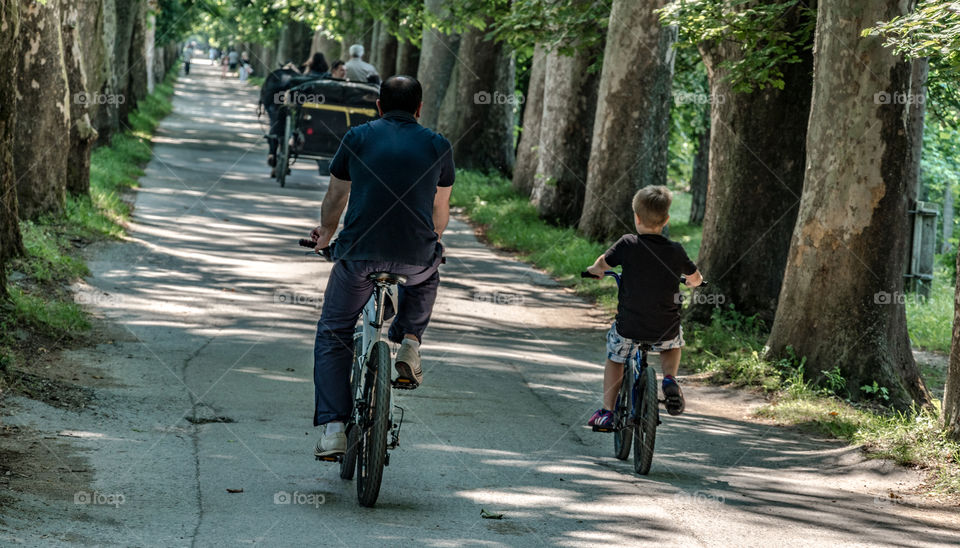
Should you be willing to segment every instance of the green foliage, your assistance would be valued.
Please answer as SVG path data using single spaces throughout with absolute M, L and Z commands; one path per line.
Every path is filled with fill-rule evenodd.
M 950 274 L 946 269 L 938 269 L 933 280 L 929 298 L 925 299 L 915 296 L 906 299 L 907 325 L 913 347 L 949 353 L 951 343 L 954 308 L 954 287 L 955 274 Z
M 721 67 L 729 70 L 729 79 L 736 92 L 750 92 L 758 88 L 772 87 L 784 89 L 783 66 L 801 61 L 800 53 L 811 48 L 816 14 L 802 0 L 787 0 L 779 2 L 757 2 L 753 0 L 683 0 L 670 3 L 659 12 L 664 25 L 676 25 L 679 30 L 679 42 L 680 46 L 695 47 L 704 43 L 708 47 L 723 42 L 736 44 L 741 54 L 738 58 L 723 61 Z M 800 22 L 795 25 L 790 24 L 794 19 Z
M 889 391 L 886 387 L 882 387 L 878 385 L 877 381 L 873 381 L 872 385 L 864 385 L 860 387 L 861 392 L 865 393 L 871 398 L 885 403 L 889 401 Z
M 583 51 L 592 52 L 593 58 L 590 70 L 596 72 L 601 69 L 604 43 L 611 10 L 612 2 L 597 2 L 586 0 L 526 0 L 514 2 L 511 10 L 505 12 L 494 24 L 493 36 L 506 41 L 514 49 L 532 48 L 535 44 L 542 44 L 550 50 L 555 49 L 565 56 Z
M 44 295 L 35 295 L 26 292 L 17 287 L 10 287 L 11 317 L 17 320 L 19 324 L 28 326 L 41 332 L 48 336 L 59 337 L 68 334 L 74 334 L 89 328 L 89 324 L 83 311 L 77 304 L 50 298 Z
M 911 59 L 929 58 L 931 63 L 928 83 L 929 107 L 942 122 L 956 129 L 960 129 L 960 85 L 960 4 L 946 0 L 921 0 L 914 11 L 887 22 L 878 22 L 876 26 L 862 30 L 863 36 L 882 36 L 885 40 L 884 44 Z
M 673 100 L 670 111 L 670 127 L 668 161 L 668 185 L 674 188 L 686 188 L 691 178 L 693 162 L 701 135 L 709 130 L 710 94 L 705 65 L 701 61 L 699 53 L 694 48 L 681 48 L 676 54 L 674 79 L 672 87 Z M 689 218 L 688 214 L 681 218 Z

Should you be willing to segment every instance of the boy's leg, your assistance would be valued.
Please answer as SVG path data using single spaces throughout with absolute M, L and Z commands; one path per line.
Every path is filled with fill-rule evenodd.
M 603 389 L 603 408 L 607 410 L 613 410 L 614 408 L 617 396 L 620 390 L 623 379 L 623 374 L 624 364 L 615 362 L 607 358 L 605 365 Z
M 670 415 L 678 415 L 682 414 L 685 408 L 685 402 L 682 391 L 675 378 L 678 372 L 681 354 L 681 348 L 678 347 L 660 351 L 660 360 L 664 375 L 662 386 L 665 399 L 665 405 L 667 410 Z
M 665 350 L 660 353 L 660 361 L 664 376 L 676 377 L 679 367 L 681 355 L 681 348 L 672 348 L 674 349 Z

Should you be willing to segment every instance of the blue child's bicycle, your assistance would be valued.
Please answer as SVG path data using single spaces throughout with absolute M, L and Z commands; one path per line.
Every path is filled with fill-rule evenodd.
M 642 343 L 637 345 L 635 356 L 624 363 L 623 379 L 613 411 L 614 417 L 612 425 L 608 427 L 594 426 L 593 430 L 599 432 L 614 432 L 614 453 L 617 459 L 624 460 L 628 458 L 632 443 L 634 451 L 634 467 L 637 474 L 645 475 L 649 473 L 653 456 L 657 426 L 661 423 L 659 416 L 659 404 L 665 401 L 658 398 L 657 374 L 648 362 L 648 352 L 653 348 L 652 344 Z M 604 276 L 614 277 L 619 287 L 621 281 L 620 275 L 613 271 L 605 271 Z M 600 278 L 584 271 L 581 276 L 585 278 Z M 680 282 L 684 283 L 685 279 L 681 277 Z

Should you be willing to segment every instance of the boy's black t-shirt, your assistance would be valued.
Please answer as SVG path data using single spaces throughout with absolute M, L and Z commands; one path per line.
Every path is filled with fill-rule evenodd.
M 658 342 L 678 337 L 680 324 L 679 279 L 680 275 L 691 275 L 697 271 L 697 267 L 689 258 L 681 245 L 658 234 L 626 234 L 605 252 L 605 260 L 609 266 L 623 266 L 622 270 L 617 318 L 617 331 L 622 337 L 649 342 Z

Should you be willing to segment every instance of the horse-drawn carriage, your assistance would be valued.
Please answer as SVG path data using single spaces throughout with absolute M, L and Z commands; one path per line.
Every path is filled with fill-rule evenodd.
M 378 118 L 376 104 L 379 92 L 377 85 L 299 75 L 282 69 L 271 74 L 261 91 L 261 101 L 271 115 L 271 129 L 268 139 L 276 139 L 271 146 L 271 153 L 276 145 L 274 175 L 280 185 L 284 187 L 289 165 L 300 159 L 317 160 L 322 166 L 331 159 L 337 150 L 341 140 L 350 128 Z

